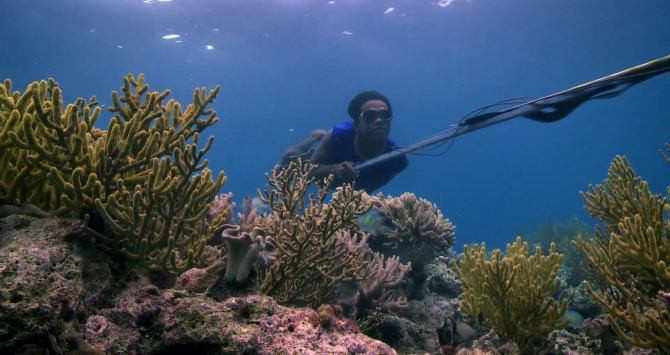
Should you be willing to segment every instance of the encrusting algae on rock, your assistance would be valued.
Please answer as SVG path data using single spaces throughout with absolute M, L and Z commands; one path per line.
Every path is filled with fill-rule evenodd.
M 216 354 L 284 354 L 302 350 L 306 353 L 334 353 L 396 354 L 392 348 L 361 333 L 354 322 L 336 314 L 330 318 L 327 330 L 322 326 L 316 311 L 308 308 L 291 308 L 279 305 L 272 298 L 262 295 L 246 295 L 218 301 L 206 296 L 171 287 L 161 288 L 152 283 L 145 270 L 138 268 L 127 269 L 108 255 L 82 240 L 77 220 L 54 218 L 42 218 L 15 215 L 0 219 L 0 354 L 66 353 L 109 354 L 203 353 Z

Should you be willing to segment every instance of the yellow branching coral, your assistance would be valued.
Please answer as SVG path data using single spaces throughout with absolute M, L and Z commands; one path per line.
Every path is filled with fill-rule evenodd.
M 616 289 L 615 293 L 595 290 L 587 283 L 588 292 L 608 311 L 611 325 L 622 338 L 633 345 L 645 348 L 658 348 L 665 352 L 670 352 L 670 311 L 664 297 L 670 289 L 670 221 L 667 217 L 670 207 L 665 197 L 653 194 L 646 182 L 636 175 L 629 162 L 623 157 L 617 156 L 610 165 L 607 177 L 602 185 L 590 186 L 589 192 L 581 194 L 589 213 L 604 222 L 604 228 L 597 229 L 593 239 L 579 238 L 575 243 L 581 248 L 590 264 Z
M 534 254 L 528 254 L 528 244 L 518 237 L 515 242 L 508 245 L 504 257 L 499 249 L 493 251 L 489 260 L 487 256 L 485 242 L 480 245 L 466 246 L 457 270 L 459 277 L 463 284 L 463 292 L 461 296 L 461 307 L 464 312 L 476 318 L 483 317 L 485 326 L 493 329 L 504 340 L 514 340 L 523 351 L 528 351 L 530 343 L 535 336 L 547 336 L 551 331 L 564 327 L 568 322 L 562 317 L 567 309 L 568 299 L 563 299 L 560 303 L 552 297 L 560 289 L 560 282 L 556 275 L 559 266 L 564 256 L 556 252 L 555 244 L 551 244 L 548 255 L 543 255 L 541 248 L 537 247 Z
M 359 230 L 355 223 L 356 216 L 371 208 L 363 199 L 362 192 L 356 191 L 349 185 L 336 189 L 329 204 L 325 203 L 333 176 L 325 180 L 323 186 L 317 188 L 316 195 L 312 194 L 306 197 L 308 189 L 315 180 L 308 175 L 314 166 L 296 160 L 286 168 L 274 170 L 267 180 L 268 185 L 260 195 L 272 210 L 271 217 L 267 225 L 267 234 L 275 238 L 277 250 L 276 259 L 270 268 L 261 274 L 261 290 L 283 303 L 317 306 L 323 303 L 331 303 L 337 285 L 344 282 L 361 282 L 363 271 L 366 267 L 367 237 L 355 233 Z
M 207 108 L 219 91 L 218 87 L 208 93 L 204 88 L 195 90 L 193 102 L 184 111 L 175 99 L 164 103 L 169 92 L 149 92 L 141 73 L 136 80 L 131 74 L 124 78 L 121 96 L 112 91 L 112 116 L 107 131 L 93 127 L 102 111 L 93 98 L 87 102 L 81 98 L 64 107 L 61 91 L 53 80 L 32 83 L 24 93 L 11 92 L 11 81 L 0 85 L 0 132 L 2 156 L 0 166 L 7 168 L 0 177 L 0 192 L 7 200 L 33 204 L 57 214 L 65 214 L 82 208 L 94 210 L 104 219 L 105 233 L 96 233 L 100 246 L 113 252 L 119 252 L 152 267 L 176 274 L 192 267 L 202 252 L 205 242 L 225 220 L 224 214 L 208 226 L 204 221 L 210 203 L 226 179 L 222 172 L 214 181 L 203 157 L 214 140 L 210 138 L 203 149 L 198 149 L 199 133 L 219 120 L 214 111 Z
M 101 195 L 102 185 L 91 167 L 97 159 L 97 148 L 103 133 L 93 126 L 102 111 L 93 97 L 87 102 L 80 97 L 75 103 L 63 107 L 62 94 L 57 84 L 53 79 L 31 83 L 24 92 L 12 91 L 12 83 L 8 78 L 0 87 L 0 193 L 7 201 L 33 204 L 45 210 L 60 214 L 70 211 L 84 202 L 91 206 L 94 196 Z
M 436 205 L 422 198 L 417 198 L 413 193 L 405 193 L 398 197 L 384 197 L 381 193 L 372 199 L 375 206 L 391 224 L 384 231 L 381 242 L 386 247 L 390 248 L 393 253 L 408 254 L 405 258 L 414 263 L 426 264 L 432 261 L 436 256 L 449 254 L 455 240 L 455 226 L 446 218 L 442 214 Z

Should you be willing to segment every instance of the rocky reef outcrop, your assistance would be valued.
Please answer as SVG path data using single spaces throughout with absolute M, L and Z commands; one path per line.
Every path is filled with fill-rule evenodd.
M 270 297 L 261 295 L 246 295 L 218 300 L 205 296 L 207 288 L 216 286 L 207 275 L 222 270 L 214 265 L 206 270 L 194 269 L 182 275 L 179 279 L 160 277 L 143 269 L 122 264 L 93 246 L 89 237 L 79 231 L 79 222 L 74 220 L 11 215 L 0 220 L 0 352 L 24 354 L 41 353 L 160 354 L 175 353 L 240 354 L 312 353 L 395 354 L 394 350 L 386 344 L 363 335 L 353 321 L 336 316 L 325 325 L 320 321 L 316 311 L 310 308 L 291 308 L 279 305 Z

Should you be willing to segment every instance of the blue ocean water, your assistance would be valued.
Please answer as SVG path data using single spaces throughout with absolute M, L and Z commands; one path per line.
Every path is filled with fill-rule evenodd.
M 53 76 L 60 84 L 67 100 L 94 95 L 103 103 L 110 103 L 110 90 L 118 90 L 126 73 L 144 73 L 152 90 L 172 89 L 172 96 L 187 105 L 195 87 L 223 86 L 214 106 L 222 120 L 207 132 L 215 137 L 208 166 L 229 176 L 221 192 L 233 191 L 238 201 L 264 185 L 264 176 L 286 147 L 316 128 L 329 128 L 347 118 L 346 105 L 357 92 L 375 88 L 390 97 L 394 111 L 392 138 L 405 146 L 445 129 L 475 108 L 515 96 L 543 96 L 670 53 L 670 0 L 571 0 L 217 0 L 3 1 L 0 21 L 0 79 L 10 78 L 19 89 L 33 81 Z M 603 180 L 613 155 L 624 154 L 657 193 L 663 193 L 670 177 L 670 168 L 657 153 L 670 141 L 670 73 L 647 81 L 614 99 L 589 102 L 561 122 L 547 124 L 518 119 L 458 138 L 449 151 L 439 156 L 411 156 L 410 167 L 380 191 L 396 196 L 408 190 L 435 203 L 457 226 L 458 251 L 464 243 L 485 241 L 496 248 L 512 241 L 519 230 L 531 230 L 546 220 L 564 220 L 574 216 L 588 220 L 578 193 Z

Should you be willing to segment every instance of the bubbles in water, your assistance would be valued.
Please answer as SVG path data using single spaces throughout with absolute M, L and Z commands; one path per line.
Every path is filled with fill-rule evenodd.
M 448 6 L 456 0 L 439 0 L 437 4 L 438 6 L 442 7 L 446 7 Z

